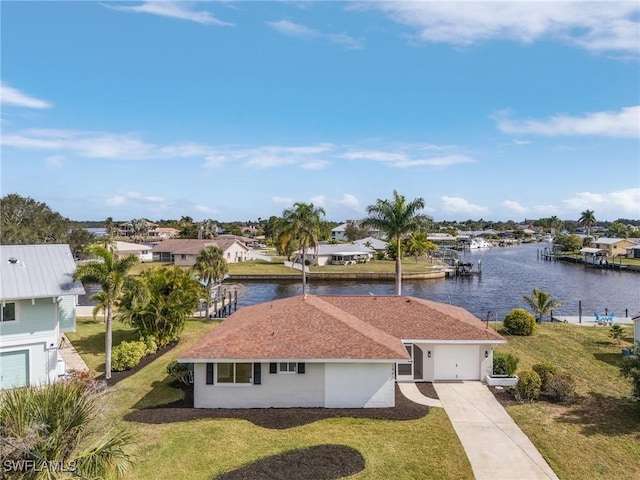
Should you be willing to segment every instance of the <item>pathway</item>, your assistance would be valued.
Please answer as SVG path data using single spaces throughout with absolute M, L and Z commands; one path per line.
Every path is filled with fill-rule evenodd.
M 65 335 L 61 333 L 59 349 L 58 352 L 65 362 L 67 373 L 71 370 L 82 371 L 86 371 L 90 370 L 75 348 Z
M 487 387 L 479 382 L 464 382 L 460 383 L 434 383 L 437 394 L 463 446 L 472 467 L 476 480 L 557 480 L 558 478 L 530 440 L 520 429 Z
M 442 407 L 442 403 L 438 399 L 434 399 L 426 396 L 421 393 L 414 382 L 398 382 L 397 384 L 402 394 L 407 398 L 413 402 L 418 404 L 435 407 Z

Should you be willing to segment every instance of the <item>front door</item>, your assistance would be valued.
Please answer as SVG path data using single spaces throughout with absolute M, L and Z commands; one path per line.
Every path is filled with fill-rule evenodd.
M 398 382 L 407 381 L 414 381 L 414 365 L 413 361 L 414 347 L 412 344 L 405 345 L 405 346 L 405 347 L 410 358 L 408 362 L 400 362 L 396 364 L 396 378 Z

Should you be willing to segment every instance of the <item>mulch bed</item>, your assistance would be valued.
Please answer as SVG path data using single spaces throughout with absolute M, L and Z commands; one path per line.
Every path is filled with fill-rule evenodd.
M 192 408 L 192 403 L 187 405 L 188 400 L 176 402 L 151 408 L 138 410 L 125 416 L 125 420 L 135 422 L 151 424 L 162 424 L 187 421 L 206 418 L 232 418 L 246 420 L 264 428 L 277 429 L 285 429 L 303 425 L 328 418 L 345 417 L 384 420 L 412 420 L 424 417 L 429 412 L 429 406 L 415 404 L 403 396 L 396 384 L 395 391 L 395 407 L 385 408 L 343 408 L 339 409 L 319 408 L 286 408 L 244 409 L 200 409 Z
M 291 451 L 263 459 L 218 476 L 213 480 L 333 480 L 353 475 L 365 469 L 365 463 L 363 457 L 357 450 L 347 446 L 326 444 Z
M 432 383 L 424 382 L 416 382 L 416 385 L 419 391 L 424 395 L 430 398 L 435 399 L 439 399 L 438 395 Z
M 499 388 L 495 386 L 490 386 L 489 389 L 493 394 L 500 404 L 505 408 L 510 406 L 520 404 L 514 397 L 513 392 L 513 387 L 506 387 Z
M 104 380 L 108 386 L 112 386 L 134 374 L 149 364 L 175 347 L 179 341 L 175 341 L 165 346 L 158 349 L 155 354 L 145 356 L 135 367 L 129 370 L 118 372 L 113 371 L 110 379 L 105 379 L 104 373 L 95 379 L 99 380 Z

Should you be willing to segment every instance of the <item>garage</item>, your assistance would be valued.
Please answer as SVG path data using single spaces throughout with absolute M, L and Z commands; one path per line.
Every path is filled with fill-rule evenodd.
M 0 352 L 0 390 L 25 386 L 29 384 L 29 350 L 16 350 L 18 351 Z
M 481 380 L 480 352 L 479 345 L 462 345 L 448 344 L 446 345 L 436 345 L 434 349 L 434 380 Z

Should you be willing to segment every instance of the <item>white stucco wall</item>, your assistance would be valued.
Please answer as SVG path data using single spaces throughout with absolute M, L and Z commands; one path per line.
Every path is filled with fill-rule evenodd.
M 206 363 L 194 365 L 194 408 L 268 408 L 305 407 L 324 407 L 325 387 L 325 364 L 305 363 L 305 374 L 269 374 L 269 363 L 261 363 L 261 385 L 254 385 L 206 384 Z
M 395 405 L 394 363 L 326 363 L 325 368 L 325 408 L 368 408 L 391 407 Z
M 634 320 L 634 347 L 639 341 L 640 343 L 640 318 L 638 318 Z

